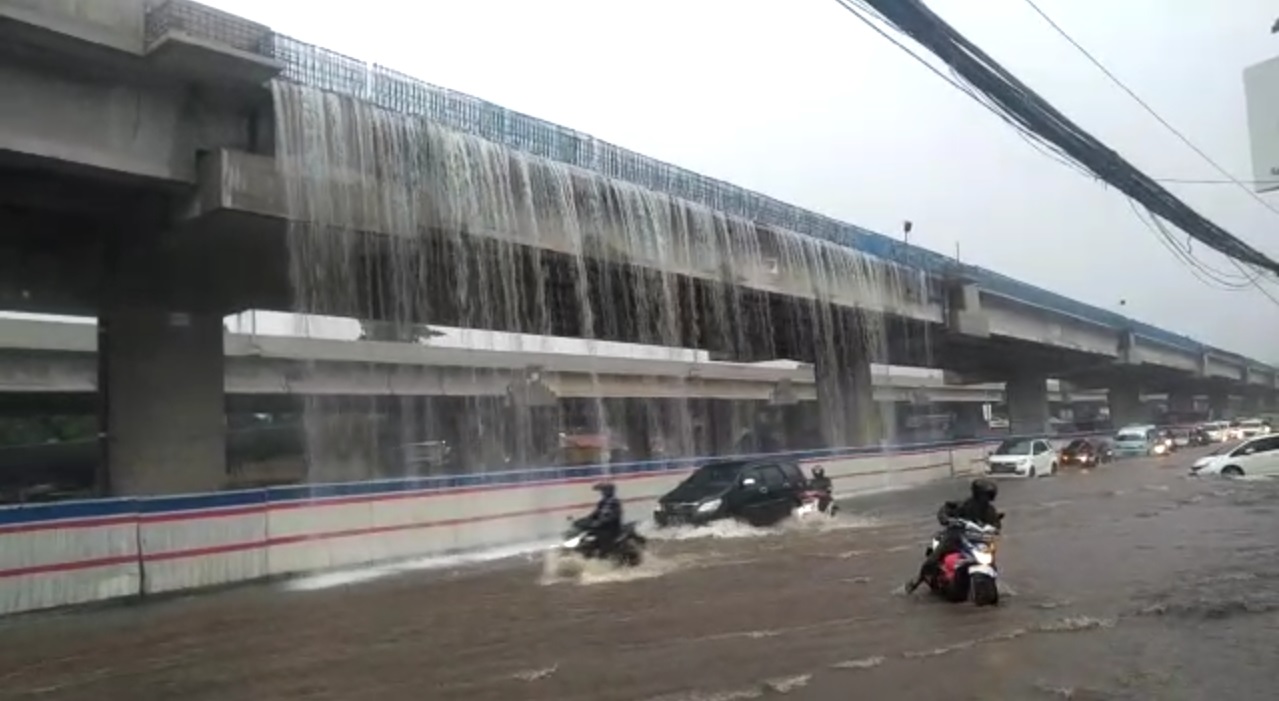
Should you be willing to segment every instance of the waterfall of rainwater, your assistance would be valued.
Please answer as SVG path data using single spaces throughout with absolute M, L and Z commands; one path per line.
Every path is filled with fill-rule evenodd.
M 397 325 L 422 323 L 539 335 L 515 341 L 518 350 L 544 352 L 548 336 L 617 340 L 674 348 L 694 346 L 752 359 L 776 358 L 779 347 L 827 369 L 830 380 L 848 388 L 870 377 L 851 377 L 839 360 L 851 353 L 884 354 L 883 312 L 923 296 L 922 275 L 840 246 L 784 230 L 773 229 L 589 171 L 546 160 L 442 127 L 426 119 L 386 111 L 359 100 L 281 81 L 275 83 L 276 156 L 291 222 L 288 233 L 291 278 L 297 311 L 379 319 Z M 310 399 L 307 414 L 312 479 L 360 479 L 388 473 L 385 463 L 405 442 L 449 441 L 452 462 L 429 470 L 491 470 L 563 460 L 572 434 L 610 434 L 631 458 L 727 453 L 771 411 L 766 397 L 734 402 L 699 397 L 703 383 L 686 376 L 620 391 L 613 375 L 592 370 L 600 352 L 590 344 L 581 361 L 590 380 L 584 385 L 501 368 L 464 370 L 462 381 L 440 379 L 427 395 L 368 402 Z M 571 384 L 575 389 L 553 401 L 528 401 L 519 377 L 533 377 L 553 393 Z M 784 432 L 816 431 L 814 410 L 771 425 Z M 763 448 L 816 447 L 811 436 L 787 435 Z M 389 434 L 371 427 L 385 414 L 412 430 Z M 836 421 L 878 421 L 865 406 L 844 408 L 857 415 Z

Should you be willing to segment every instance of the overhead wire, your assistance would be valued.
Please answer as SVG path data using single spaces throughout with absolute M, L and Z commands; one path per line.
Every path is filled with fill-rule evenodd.
M 999 118 L 1012 126 L 1021 138 L 1044 155 L 1091 178 L 1097 177 L 1069 159 L 1068 155 L 1019 123 L 1000 112 L 982 95 L 963 83 L 951 69 L 951 76 L 946 75 L 863 14 L 860 8 L 854 6 L 852 0 L 836 0 L 856 17 L 887 40 L 919 62 L 936 75 L 976 101 Z M 1192 268 L 1192 275 L 1208 286 L 1230 290 L 1248 287 L 1246 283 L 1239 284 L 1223 278 L 1229 277 L 1219 271 L 1203 268 L 1199 261 L 1180 249 L 1175 240 L 1170 240 L 1166 231 L 1147 222 L 1138 215 L 1139 221 L 1180 261 Z M 886 21 L 873 9 L 868 12 L 881 21 Z
M 859 8 L 855 6 L 856 0 L 835 0 L 867 26 L 922 65 L 935 75 L 972 99 L 1002 121 L 1011 126 L 1021 138 L 1044 155 L 1088 177 L 1097 177 L 1082 168 L 1057 147 L 1044 139 L 1021 123 L 1004 113 L 984 94 L 963 82 L 951 67 L 948 75 L 922 57 L 863 14 L 860 10 L 865 9 L 883 23 L 892 24 L 872 8 Z
M 1279 209 L 1268 202 L 1231 173 L 1179 130 L 1102 63 L 1099 59 L 1076 40 L 1033 0 L 1023 1 L 1047 24 L 1144 110 L 1187 147 L 1223 176 L 1226 183 L 1233 184 L 1272 213 L 1279 215 Z M 1239 270 L 1241 275 L 1248 282 L 1235 289 L 1243 289 L 1250 285 L 1255 287 L 1273 303 L 1279 306 L 1279 299 L 1260 283 L 1261 272 L 1255 270 L 1250 274 L 1239 261 L 1229 257 L 1230 262 Z M 1190 254 L 1191 264 L 1201 270 L 1209 268 Z M 1152 219 L 1166 237 L 1170 237 L 1152 213 Z M 1167 183 L 1173 179 L 1163 179 Z M 1220 271 L 1215 271 L 1220 278 Z
M 956 31 L 918 0 L 837 0 L 842 6 L 867 23 L 869 13 L 908 36 L 949 65 L 962 81 L 986 96 L 1002 116 L 1053 147 L 1071 161 L 1140 203 L 1153 214 L 1169 222 L 1202 243 L 1231 259 L 1279 274 L 1279 263 L 1196 212 L 1185 203 L 1077 125 Z

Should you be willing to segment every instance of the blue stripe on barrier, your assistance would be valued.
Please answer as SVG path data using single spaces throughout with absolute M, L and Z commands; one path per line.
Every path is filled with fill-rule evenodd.
M 410 492 L 429 492 L 459 489 L 514 486 L 533 483 L 548 483 L 606 477 L 652 474 L 688 469 L 712 460 L 733 459 L 745 460 L 771 458 L 803 461 L 888 454 L 914 454 L 980 446 L 1016 437 L 1004 436 L 940 442 L 849 448 L 820 449 L 779 453 L 687 458 L 612 464 L 558 467 L 361 482 L 306 485 L 241 491 L 154 497 L 92 500 L 0 507 L 0 526 L 64 520 L 101 518 L 124 515 L 187 512 L 292 502 L 349 497 L 369 497 Z M 1065 439 L 1084 434 L 1068 434 L 1050 438 Z
M 101 518 L 135 515 L 137 511 L 137 500 L 132 498 L 119 498 L 62 502 L 43 504 L 32 504 L 9 506 L 0 508 L 0 526 L 63 520 Z
M 140 514 L 152 514 L 181 511 L 192 511 L 253 506 L 265 506 L 267 502 L 267 490 L 258 489 L 226 492 L 154 497 L 138 499 L 138 509 Z

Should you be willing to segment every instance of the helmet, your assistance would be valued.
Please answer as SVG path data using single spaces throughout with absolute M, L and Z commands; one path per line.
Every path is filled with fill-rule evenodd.
M 998 492 L 998 486 L 993 481 L 983 478 L 978 478 L 971 483 L 971 492 L 974 499 L 992 502 L 996 499 Z
M 606 497 L 613 497 L 616 491 L 615 486 L 612 482 L 603 481 L 598 483 L 593 486 L 593 490 L 599 492 Z
M 824 467 L 818 466 L 813 468 L 812 473 L 813 477 L 821 477 L 825 475 Z

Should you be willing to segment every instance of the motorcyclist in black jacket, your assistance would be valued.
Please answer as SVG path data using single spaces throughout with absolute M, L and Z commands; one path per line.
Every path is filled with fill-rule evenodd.
M 610 482 L 602 482 L 594 485 L 593 489 L 600 493 L 600 498 L 592 512 L 579 521 L 579 526 L 595 535 L 598 543 L 606 550 L 613 545 L 621 534 L 623 525 L 623 510 L 621 500 L 617 498 L 615 485 Z
M 995 508 L 994 503 L 998 493 L 998 486 L 991 480 L 979 477 L 970 484 L 971 496 L 963 502 L 946 501 L 938 510 L 937 518 L 944 528 L 940 536 L 938 545 L 922 564 L 918 576 L 907 584 L 907 592 L 912 591 L 921 584 L 929 573 L 939 566 L 945 556 L 958 549 L 961 535 L 947 526 L 952 519 L 962 519 L 982 525 L 989 525 L 1000 527 L 1004 515 Z
M 825 475 L 824 468 L 819 466 L 813 468 L 811 477 L 809 480 L 809 488 L 821 494 L 818 505 L 819 510 L 825 512 L 833 499 L 833 487 L 830 478 Z

